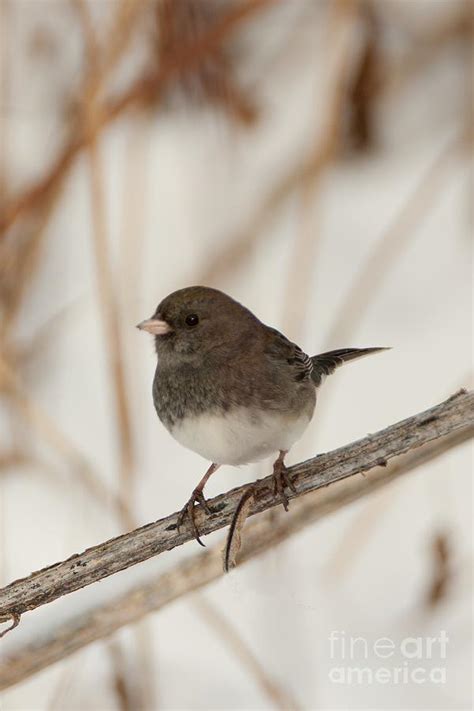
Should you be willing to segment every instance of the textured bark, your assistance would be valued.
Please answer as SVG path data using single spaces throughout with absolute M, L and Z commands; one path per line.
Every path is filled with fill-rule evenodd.
M 14 582 L 0 590 L 0 621 L 6 621 L 136 564 L 160 553 L 174 548 L 192 539 L 192 534 L 188 525 L 178 533 L 176 526 L 177 513 L 105 542 Z M 474 393 L 461 391 L 441 404 L 341 448 L 298 464 L 290 469 L 296 488 L 296 493 L 288 492 L 289 499 L 293 499 L 344 479 L 380 466 L 385 467 L 389 460 L 448 435 L 464 441 L 474 434 Z M 213 513 L 210 517 L 199 509 L 195 515 L 200 532 L 205 535 L 228 525 L 247 486 L 241 486 L 208 501 Z M 280 504 L 273 492 L 273 483 L 270 476 L 256 482 L 250 517 Z M 363 488 L 365 483 L 359 481 L 357 485 Z

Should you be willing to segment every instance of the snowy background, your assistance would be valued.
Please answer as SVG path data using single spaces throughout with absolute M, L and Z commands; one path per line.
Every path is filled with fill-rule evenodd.
M 173 441 L 157 420 L 150 395 L 155 362 L 152 340 L 134 328 L 171 290 L 199 282 L 222 288 L 312 354 L 333 347 L 390 345 L 394 350 L 343 369 L 324 383 L 313 423 L 288 458 L 290 464 L 342 445 L 431 406 L 470 383 L 471 343 L 472 136 L 468 138 L 472 17 L 467 4 L 453 0 L 381 0 L 371 3 L 296 1 L 265 3 L 231 33 L 208 71 L 199 65 L 183 77 L 174 77 L 161 94 L 123 113 L 100 132 L 96 153 L 86 148 L 75 155 L 60 188 L 17 216 L 0 244 L 1 335 L 0 464 L 0 572 L 2 585 L 124 531 L 111 501 L 98 501 L 77 474 L 78 455 L 110 492 L 122 490 L 138 526 L 180 509 L 207 465 Z M 117 659 L 107 642 L 97 642 L 1 694 L 1 709 L 267 709 L 276 705 L 209 622 L 214 610 L 224 616 L 296 709 L 466 709 L 471 707 L 472 462 L 468 446 L 462 446 L 377 493 L 335 513 L 195 595 L 186 597 L 116 635 L 125 685 L 133 690 L 135 702 L 117 692 Z M 88 26 L 102 51 L 112 39 L 119 0 L 1 0 L 1 56 L 0 205 L 6 208 L 48 174 L 72 134 L 89 65 L 85 42 Z M 445 684 L 339 684 L 332 682 L 329 637 L 334 630 L 368 640 L 448 635 Z M 25 615 L 19 627 L 1 641 L 0 655 L 8 655 L 54 626 L 199 552 L 191 543 Z M 166 23 L 154 4 L 141 1 L 130 43 L 100 91 L 104 102 L 120 94 L 152 62 L 164 62 L 151 18 Z M 96 247 L 101 234 L 108 248 L 106 260 L 119 331 L 130 438 L 128 450 L 117 415 L 116 384 L 110 365 L 111 330 L 104 327 L 103 293 L 107 288 Z M 369 138 L 358 143 L 348 95 L 362 68 L 364 52 L 373 58 L 376 88 L 365 97 Z M 189 11 L 199 33 L 236 4 L 177 0 L 177 27 Z M 205 489 L 211 496 L 270 471 L 270 461 L 256 466 L 221 469 Z M 448 583 L 440 601 L 428 605 L 437 536 L 449 550 Z M 310 177 L 277 191 L 323 145 L 331 150 Z M 235 111 L 226 104 L 228 80 L 245 109 Z M 224 539 L 221 532 L 205 539 L 209 546 Z

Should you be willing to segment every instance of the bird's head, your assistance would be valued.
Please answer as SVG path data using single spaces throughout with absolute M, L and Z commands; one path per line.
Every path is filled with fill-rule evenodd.
M 140 323 L 137 327 L 154 335 L 157 353 L 160 359 L 170 356 L 174 358 L 181 356 L 186 359 L 192 359 L 209 356 L 238 348 L 246 334 L 254 327 L 257 320 L 249 310 L 219 290 L 201 286 L 192 286 L 171 293 L 160 303 L 152 317 Z

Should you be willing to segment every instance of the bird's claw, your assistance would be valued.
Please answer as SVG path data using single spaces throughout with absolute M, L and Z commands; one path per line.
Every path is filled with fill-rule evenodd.
M 195 488 L 190 498 L 181 511 L 178 516 L 177 523 L 177 528 L 179 533 L 187 515 L 190 522 L 192 532 L 196 540 L 201 546 L 205 547 L 205 546 L 200 537 L 195 521 L 195 504 L 197 503 L 201 505 L 204 510 L 208 515 L 212 513 L 201 490 Z
M 288 511 L 289 501 L 284 488 L 289 488 L 294 493 L 296 493 L 296 489 L 292 480 L 288 473 L 288 468 L 282 463 L 275 463 L 273 472 L 274 486 L 274 495 L 278 495 L 285 510 Z

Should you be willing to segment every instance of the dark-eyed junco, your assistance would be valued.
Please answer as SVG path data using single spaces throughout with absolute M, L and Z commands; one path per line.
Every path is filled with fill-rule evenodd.
M 246 308 L 221 291 L 203 286 L 194 286 L 175 291 L 162 301 L 151 318 L 140 323 L 137 327 L 154 334 L 158 361 L 153 386 L 153 400 L 159 418 L 174 438 L 212 463 L 181 512 L 179 526 L 188 514 L 195 537 L 201 544 L 194 520 L 194 505 L 199 503 L 210 513 L 202 491 L 209 477 L 221 464 L 240 465 L 256 461 L 275 452 L 279 454 L 273 466 L 275 488 L 286 510 L 288 505 L 285 487 L 295 490 L 284 463 L 284 456 L 303 433 L 312 417 L 316 402 L 316 391 L 325 377 L 345 362 L 385 349 L 381 348 L 341 349 L 310 357 L 278 331 L 265 325 Z

